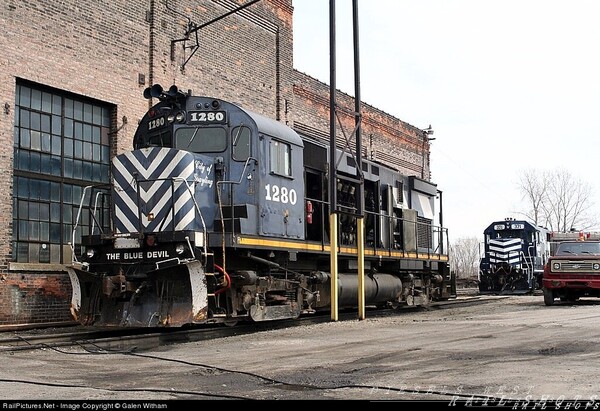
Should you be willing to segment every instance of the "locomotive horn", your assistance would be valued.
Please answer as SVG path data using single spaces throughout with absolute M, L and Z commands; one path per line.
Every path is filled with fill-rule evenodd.
M 143 94 L 144 98 L 148 99 L 153 97 L 158 98 L 162 95 L 163 89 L 159 84 L 156 84 L 151 87 L 147 87 L 144 91 Z
M 169 89 L 167 93 L 167 95 L 171 97 L 175 97 L 179 91 L 177 86 L 176 85 L 172 85 Z
M 152 97 L 158 98 L 162 95 L 163 91 L 163 87 L 158 84 L 156 84 L 152 86 L 150 92 Z

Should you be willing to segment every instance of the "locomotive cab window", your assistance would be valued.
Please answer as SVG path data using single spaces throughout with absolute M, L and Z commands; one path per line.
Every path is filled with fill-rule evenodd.
M 233 160 L 244 161 L 251 156 L 251 132 L 249 128 L 241 126 L 243 127 L 237 127 L 233 129 L 232 134 Z
M 165 131 L 160 133 L 149 135 L 146 142 L 146 146 L 171 147 L 171 135 L 170 131 Z
M 269 151 L 270 157 L 270 169 L 271 173 L 283 176 L 291 177 L 291 149 L 290 145 L 273 139 L 270 143 L 270 147 Z
M 181 128 L 176 131 L 175 136 L 175 148 L 198 153 L 209 152 L 221 152 L 225 150 L 227 146 L 226 130 L 223 128 L 211 127 L 213 128 Z

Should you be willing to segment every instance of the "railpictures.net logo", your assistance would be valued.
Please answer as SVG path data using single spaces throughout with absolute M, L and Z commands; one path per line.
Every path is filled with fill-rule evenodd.
M 168 409 L 167 403 L 141 402 L 87 402 L 83 401 L 79 402 L 59 401 L 16 401 L 14 402 L 2 402 L 2 409 L 21 410 L 65 410 L 76 411 L 80 410 L 95 411 L 145 409 Z
M 596 410 L 600 409 L 600 398 L 595 395 L 586 398 L 583 396 L 577 395 L 573 397 L 543 395 L 540 397 L 536 397 L 531 394 L 521 398 L 507 397 L 494 397 L 482 398 L 473 396 L 467 399 L 456 396 L 450 401 L 449 406 L 480 407 L 501 407 L 506 409 L 519 410 L 546 410 L 550 411 L 563 410 Z

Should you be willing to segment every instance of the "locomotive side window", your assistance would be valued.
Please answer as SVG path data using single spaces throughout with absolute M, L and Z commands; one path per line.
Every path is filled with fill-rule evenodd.
M 272 140 L 270 144 L 270 169 L 271 173 L 291 177 L 291 149 L 290 145 L 276 140 Z
M 226 129 L 213 127 L 211 128 L 181 128 L 176 131 L 175 138 L 175 148 L 198 153 L 209 152 L 221 152 L 225 150 L 227 146 Z
M 232 132 L 233 159 L 235 160 L 244 161 L 251 156 L 251 149 L 250 145 L 251 139 L 250 140 L 251 132 L 248 127 L 235 127 Z

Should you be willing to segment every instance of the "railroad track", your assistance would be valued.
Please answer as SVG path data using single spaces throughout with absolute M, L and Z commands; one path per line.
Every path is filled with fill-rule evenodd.
M 459 299 L 433 303 L 428 306 L 428 308 L 447 308 L 463 306 L 464 307 L 468 306 L 484 304 L 491 303 L 495 301 L 501 300 L 514 297 L 509 295 L 483 295 L 479 296 L 476 296 Z
M 131 328 L 109 329 L 94 328 L 89 330 L 82 330 L 80 326 L 62 329 L 60 333 L 13 333 L 9 336 L 0 334 L 0 352 L 21 351 L 48 348 L 62 348 L 78 346 L 94 350 L 125 351 L 143 351 L 166 345 L 188 342 L 200 341 L 257 332 L 322 323 L 331 321 L 329 313 L 323 313 L 318 315 L 303 317 L 299 319 L 256 323 L 243 323 L 232 327 L 222 326 L 202 326 L 173 329 L 157 328 Z M 468 306 L 487 303 L 510 297 L 506 296 L 475 296 L 440 302 L 435 302 L 423 309 L 448 309 L 453 307 Z M 388 309 L 373 309 L 367 311 L 367 318 L 374 318 L 387 316 L 400 315 L 405 311 L 411 311 L 411 306 L 396 311 Z M 338 317 L 340 321 L 356 320 L 356 311 L 347 310 L 339 313 Z

